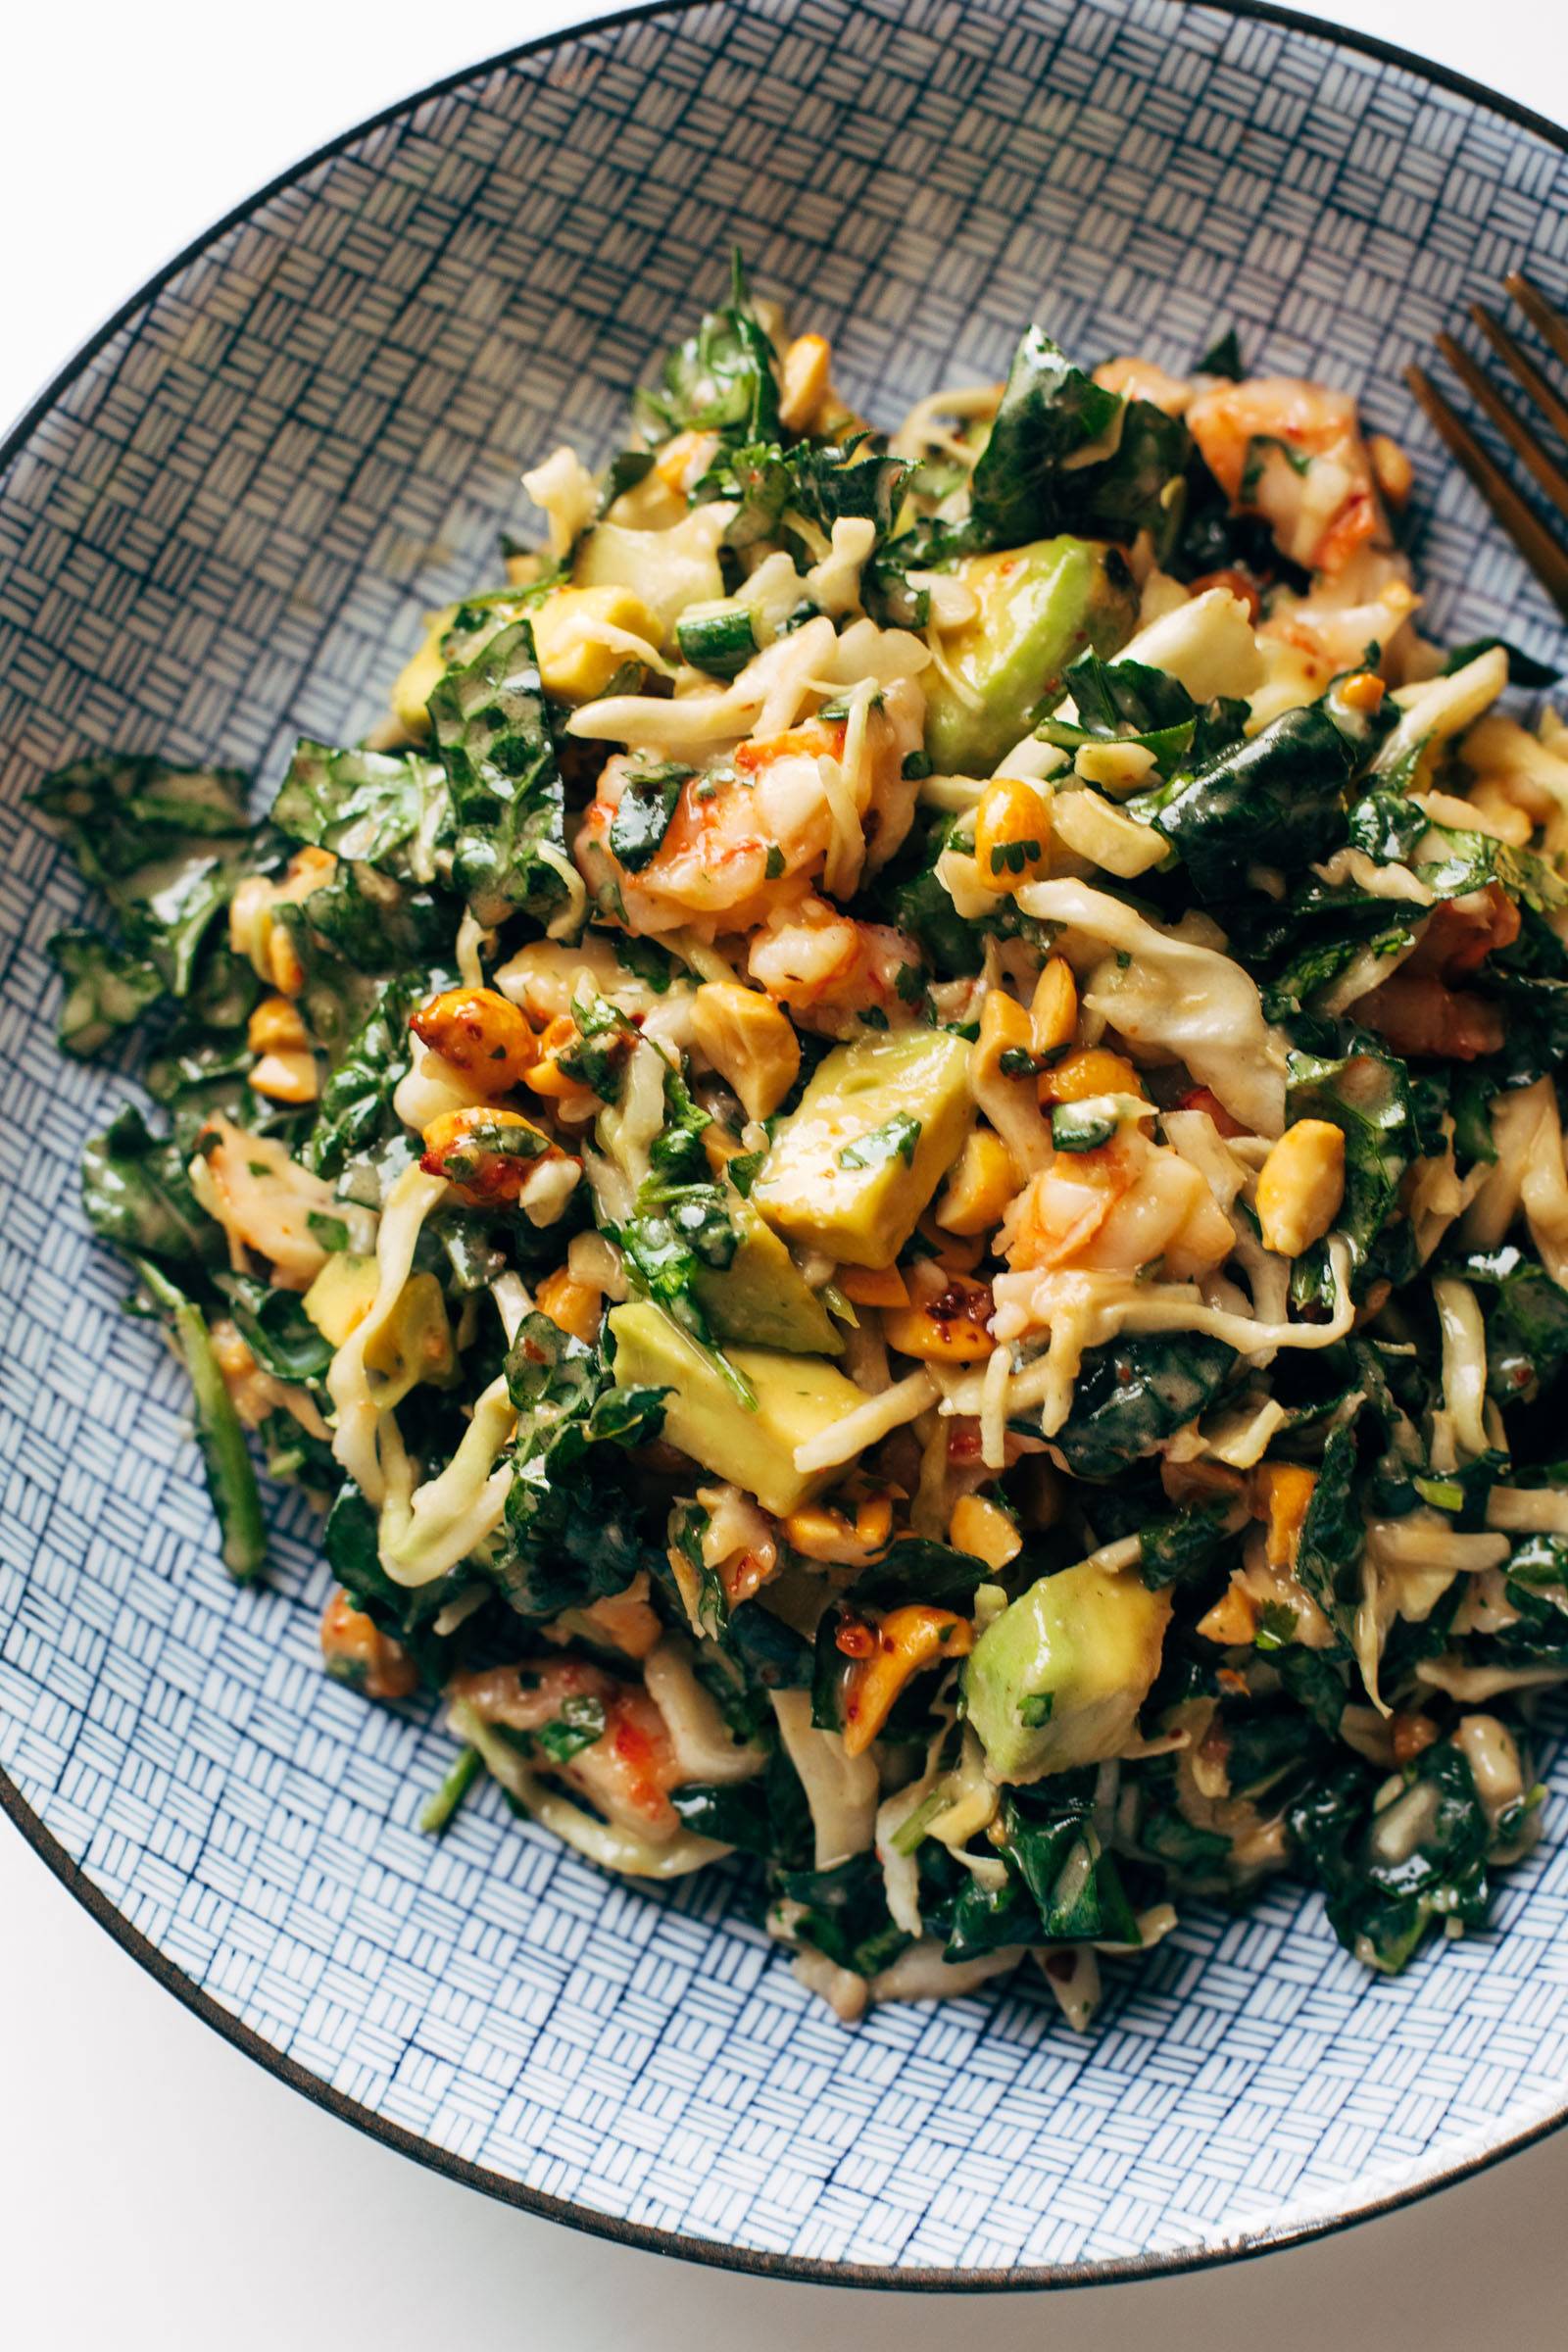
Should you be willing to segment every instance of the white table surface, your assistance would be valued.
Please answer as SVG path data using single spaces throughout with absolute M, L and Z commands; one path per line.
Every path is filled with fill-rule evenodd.
M 181 2009 L 76 1907 L 13 1833 L 0 1830 L 0 2342 L 60 2352 L 394 2352 L 442 2343 L 571 2352 L 661 2352 L 732 2344 L 772 2352 L 837 2328 L 868 2351 L 927 2352 L 981 2330 L 989 2351 L 1123 2352 L 1136 2342 L 1170 2352 L 1319 2352 L 1350 2342 L 1388 2352 L 1474 2352 L 1478 2344 L 1544 2352 L 1568 2338 L 1568 2132 L 1415 2208 L 1313 2246 L 1181 2279 L 980 2305 L 763 2282 L 627 2252 L 496 2205 L 384 2150 L 279 2085 Z M 252 189 L 352 122 L 483 54 L 584 14 L 556 0 L 476 14 L 379 0 L 278 0 L 243 13 L 202 0 L 78 0 L 71 9 L 34 5 L 8 13 L 0 177 L 5 325 L 0 337 L 0 420 L 18 413 L 71 351 L 159 265 Z M 1316 13 L 1412 46 L 1552 116 L 1568 121 L 1568 29 L 1551 0 L 1343 0 Z

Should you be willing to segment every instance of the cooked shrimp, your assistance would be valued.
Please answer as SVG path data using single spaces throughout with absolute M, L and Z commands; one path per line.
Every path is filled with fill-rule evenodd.
M 1440 905 L 1434 911 L 1415 950 L 1400 968 L 1407 975 L 1424 970 L 1435 970 L 1448 983 L 1475 972 L 1493 951 L 1510 946 L 1518 937 L 1522 922 L 1518 904 L 1496 882 L 1460 899 Z
M 680 1775 L 662 1714 L 641 1685 L 628 1685 L 585 1660 L 552 1657 L 456 1677 L 448 1687 L 448 1696 L 470 1703 L 485 1721 L 534 1735 L 552 1723 L 571 1721 L 564 1712 L 568 1700 L 597 1701 L 604 1713 L 604 1732 L 559 1764 L 541 1747 L 534 1764 L 577 1790 L 604 1814 L 643 1837 L 661 1842 L 673 1837 L 680 1824 L 666 1793 Z
M 709 938 L 753 928 L 800 900 L 830 859 L 837 828 L 853 818 L 874 862 L 891 854 L 908 829 L 917 786 L 903 776 L 904 759 L 919 743 L 918 688 L 898 680 L 866 716 L 864 758 L 843 765 L 851 726 L 844 720 L 809 719 L 778 735 L 742 742 L 730 760 L 686 780 L 657 854 L 636 872 L 622 864 L 610 845 L 613 818 L 629 780 L 645 762 L 635 755 L 617 755 L 609 760 L 574 845 L 575 860 L 598 903 L 622 909 L 632 930 L 655 935 L 685 927 Z
M 1133 1274 L 1160 1258 L 1164 1275 L 1173 1280 L 1189 1280 L 1219 1265 L 1235 1247 L 1234 1230 L 1198 1168 L 1166 1146 L 1157 1146 L 1134 1129 L 1124 1127 L 1113 1141 L 1091 1152 L 1055 1154 L 1010 1205 L 1002 1230 L 1003 1250 L 1014 1271 L 1073 1268 Z
M 786 1006 L 796 1024 L 829 1037 L 848 1038 L 862 1033 L 869 1012 L 875 1025 L 900 1026 L 916 1017 L 900 993 L 900 975 L 920 971 L 920 950 L 895 927 L 853 920 L 821 898 L 811 896 L 784 913 L 775 914 L 750 943 L 748 972 L 775 1002 Z
M 1254 720 L 1265 721 L 1287 707 L 1321 696 L 1336 673 L 1363 666 L 1369 644 L 1381 648 L 1379 670 L 1396 683 L 1404 662 L 1404 645 L 1395 645 L 1420 603 L 1410 583 L 1408 561 L 1396 550 L 1369 543 L 1357 552 L 1341 572 L 1316 578 L 1305 597 L 1278 586 L 1256 634 L 1270 673 L 1261 693 L 1252 698 Z
M 600 905 L 619 906 L 633 931 L 654 934 L 688 927 L 711 936 L 752 927 L 776 907 L 801 898 L 827 856 L 833 819 L 820 762 L 837 759 L 844 745 L 845 725 L 811 721 L 764 743 L 743 745 L 733 763 L 685 780 L 657 854 L 637 872 L 624 866 L 610 847 L 612 822 L 629 778 L 644 764 L 634 756 L 616 756 L 608 762 L 574 846 L 575 861 Z
M 1283 554 L 1306 569 L 1332 574 L 1343 571 L 1357 550 L 1387 535 L 1370 459 L 1360 433 L 1354 397 L 1302 379 L 1268 376 L 1240 383 L 1218 382 L 1193 399 L 1185 416 L 1202 458 L 1236 508 L 1266 519 Z
M 335 1590 L 322 1616 L 319 1638 L 324 1666 L 329 1676 L 373 1699 L 394 1700 L 411 1695 L 417 1687 L 417 1673 L 407 1652 L 395 1639 L 381 1631 L 368 1615 L 355 1608 L 344 1591 Z
M 1476 974 L 1494 949 L 1509 946 L 1522 926 L 1517 904 L 1496 884 L 1440 906 L 1433 912 L 1416 947 L 1390 978 L 1356 1002 L 1356 1016 L 1386 1039 L 1402 1057 L 1447 1056 L 1466 1061 L 1500 1050 L 1505 1025 L 1499 1006 L 1456 983 Z
M 1382 1036 L 1404 1058 L 1443 1056 L 1465 1062 L 1499 1051 L 1504 1037 L 1502 1014 L 1496 1005 L 1470 991 L 1451 990 L 1434 974 L 1408 974 L 1401 970 L 1356 1002 L 1356 1016 Z

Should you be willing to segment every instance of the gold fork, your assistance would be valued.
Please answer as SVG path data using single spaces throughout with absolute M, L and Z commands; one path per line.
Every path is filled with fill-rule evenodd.
M 1407 384 L 1446 445 L 1564 616 L 1568 619 L 1568 553 L 1420 367 L 1411 364 L 1404 371 Z M 1562 516 L 1568 520 L 1568 473 L 1556 463 L 1511 402 L 1505 399 L 1475 360 L 1445 332 L 1435 338 L 1442 356 Z M 1501 320 L 1482 303 L 1472 303 L 1469 316 L 1559 440 L 1568 446 L 1568 404 Z M 1526 276 L 1516 270 L 1504 277 L 1504 288 L 1557 360 L 1568 366 L 1568 320 Z

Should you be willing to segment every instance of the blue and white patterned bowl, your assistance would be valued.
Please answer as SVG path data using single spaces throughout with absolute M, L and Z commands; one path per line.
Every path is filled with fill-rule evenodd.
M 1085 354 L 1136 347 L 1178 367 L 1233 320 L 1252 363 L 1348 383 L 1417 457 L 1422 571 L 1440 632 L 1561 649 L 1550 613 L 1410 410 L 1397 370 L 1507 267 L 1522 264 L 1560 299 L 1568 284 L 1568 141 L 1547 125 L 1404 60 L 1270 14 L 1135 0 L 719 0 L 638 14 L 478 70 L 339 142 L 252 202 L 154 281 L 65 371 L 0 453 L 0 1141 L 5 1180 L 0 1420 L 0 1792 L 21 1829 L 93 1912 L 189 2005 L 288 2082 L 392 2143 L 516 2203 L 641 2244 L 800 2277 L 964 2285 L 1065 2281 L 1178 2267 L 1312 2232 L 1407 2197 L 1560 2123 L 1568 2103 L 1568 1764 L 1557 1765 L 1544 1842 L 1505 1883 L 1494 1934 L 1429 1951 L 1403 1979 L 1373 1981 L 1338 1948 L 1316 1901 L 1277 1886 L 1245 1918 L 1196 1911 L 1079 2036 L 1027 1985 L 838 2027 L 714 1882 L 651 1893 L 612 1884 L 484 1792 L 437 1846 L 414 1823 L 450 1748 L 420 1711 L 374 1709 L 320 1676 L 315 1631 L 327 1581 L 309 1508 L 278 1497 L 270 1587 L 237 1593 L 220 1564 L 176 1369 L 119 1308 L 125 1277 L 90 1244 L 75 1203 L 77 1152 L 130 1080 L 57 1059 L 46 937 L 79 910 L 78 887 L 22 805 L 41 770 L 94 747 L 157 748 L 276 774 L 298 732 L 346 741 L 369 721 L 429 609 L 486 574 L 523 465 L 562 437 L 608 448 L 631 382 L 718 285 L 736 241 L 761 285 L 833 333 L 844 389 L 883 419 L 940 381 L 996 374 L 1029 315 Z

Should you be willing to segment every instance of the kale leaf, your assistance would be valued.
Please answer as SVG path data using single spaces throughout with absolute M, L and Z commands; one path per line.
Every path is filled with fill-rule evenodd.
M 266 1531 L 255 1473 L 244 1431 L 219 1364 L 204 1314 L 162 1269 L 144 1260 L 134 1261 L 144 1293 L 171 1329 L 191 1384 L 194 1431 L 220 1534 L 222 1561 L 237 1582 L 247 1582 L 261 1572 L 266 1563 Z
M 349 1158 L 382 1142 L 399 1128 L 392 1111 L 392 1096 L 411 1065 L 408 1022 L 416 1007 L 444 983 L 444 976 L 412 972 L 387 981 L 322 1089 L 316 1122 L 303 1153 L 304 1163 L 316 1173 L 328 1178 L 340 1175 Z
M 456 1571 L 411 1590 L 390 1579 L 380 1559 L 378 1518 L 354 1481 L 346 1479 L 338 1489 L 323 1530 L 322 1544 L 336 1580 L 354 1605 L 405 1647 L 425 1685 L 438 1688 L 481 1634 L 482 1611 L 466 1616 L 455 1635 L 436 1634 L 435 1621 L 459 1592 L 468 1590 L 474 1578 L 467 1562 Z
M 120 946 L 92 930 L 72 928 L 55 933 L 48 943 L 48 954 L 65 980 L 66 988 L 57 1039 L 62 1050 L 81 1059 L 96 1054 L 118 1030 L 133 1025 L 164 994 L 165 982 L 157 966 L 147 957 Z
M 1451 1261 L 1446 1268 L 1480 1293 L 1486 1317 L 1489 1393 L 1501 1404 L 1530 1403 L 1554 1380 L 1568 1356 L 1568 1293 L 1533 1258 L 1511 1243 L 1490 1251 L 1474 1252 Z
M 1243 381 L 1246 372 L 1236 330 L 1232 325 L 1210 344 L 1198 363 L 1196 373 L 1223 377 L 1233 381 Z
M 368 864 L 398 879 L 427 884 L 436 877 L 436 849 L 450 842 L 453 812 L 442 764 L 416 752 L 388 754 L 354 747 L 341 751 L 302 738 L 271 808 L 272 823 L 290 839 L 323 848 L 344 858 Z
M 268 842 L 247 829 L 245 778 L 235 771 L 214 768 L 180 769 L 148 756 L 105 756 L 83 760 L 51 774 L 29 797 L 64 831 L 81 874 L 109 899 L 132 951 L 153 962 L 170 994 L 184 997 L 193 985 L 203 942 L 241 875 L 268 858 Z
M 662 1563 L 662 1515 L 643 1494 L 625 1459 L 626 1449 L 650 1443 L 663 1425 L 662 1390 L 615 1388 L 599 1348 L 589 1348 L 535 1311 L 523 1317 L 507 1355 L 507 1379 L 518 1419 L 503 1530 L 487 1568 L 514 1612 L 537 1621 L 623 1589 L 639 1571 Z
M 649 864 L 662 846 L 679 799 L 682 785 L 696 771 L 675 761 L 632 767 L 626 774 L 621 797 L 613 812 L 609 837 L 610 852 L 628 872 L 640 872 Z
M 1065 531 L 1126 540 L 1147 524 L 1160 536 L 1168 514 L 1162 503 L 1168 482 L 1183 471 L 1191 443 L 1184 425 L 1144 402 L 1127 402 L 1093 383 L 1037 325 L 1018 344 L 991 433 L 973 470 L 969 518 L 961 533 L 964 546 L 979 549 L 1009 548 Z M 1110 434 L 1120 421 L 1119 438 L 1105 456 L 1082 463 L 1082 452 Z
M 804 1869 L 780 1873 L 776 1886 L 786 1900 L 801 1907 L 793 1928 L 800 1940 L 820 1951 L 840 1967 L 863 1977 L 871 1977 L 890 1964 L 911 1939 L 893 1923 L 887 1909 L 881 1871 L 873 1854 L 863 1853 L 826 1870 Z
M 1496 881 L 1516 900 L 1540 913 L 1548 913 L 1568 904 L 1568 886 L 1543 857 L 1508 845 L 1489 834 L 1440 823 L 1402 793 L 1385 784 L 1375 786 L 1352 802 L 1347 815 L 1347 840 L 1381 864 L 1407 863 L 1438 899 L 1456 899 Z
M 431 964 L 449 952 L 456 926 L 452 903 L 428 889 L 399 883 L 370 863 L 341 859 L 331 876 L 310 895 L 297 918 L 339 957 L 361 974 L 379 974 L 406 968 L 412 963 Z M 307 940 L 302 964 L 311 960 L 311 943 Z M 279 909 L 285 921 L 293 910 Z
M 718 1186 L 709 1183 L 644 1186 L 635 1212 L 614 1228 L 630 1280 L 639 1293 L 655 1300 L 688 1336 L 704 1348 L 733 1393 L 751 1410 L 757 1401 L 749 1384 L 718 1346 L 699 1293 L 704 1269 L 722 1271 L 732 1262 L 740 1241 Z
M 1405 1771 L 1406 1789 L 1393 1799 L 1393 1806 L 1419 1805 L 1419 1834 L 1407 1851 L 1403 1838 L 1392 1841 L 1398 1858 L 1391 1858 L 1376 1837 L 1373 1804 L 1381 1776 L 1360 1763 L 1345 1762 L 1298 1796 L 1287 1810 L 1291 1849 L 1297 1862 L 1324 1891 L 1328 1918 L 1343 1945 L 1381 1973 L 1396 1973 L 1409 1962 L 1431 1923 L 1453 1918 L 1468 1926 L 1484 1925 L 1491 1897 L 1485 1866 L 1491 1832 L 1465 1756 L 1447 1740 L 1428 1746 Z
M 1544 688 L 1557 682 L 1561 674 L 1560 667 L 1553 667 L 1523 652 L 1504 639 L 1490 636 L 1453 648 L 1447 656 L 1441 674 L 1453 675 L 1487 653 L 1499 649 L 1507 656 L 1509 683 L 1514 686 L 1532 689 Z
M 1345 1648 L 1352 1646 L 1356 1611 L 1361 1597 L 1360 1561 L 1365 1539 L 1364 1523 L 1356 1490 L 1357 1447 L 1352 1430 L 1341 1426 L 1330 1434 L 1300 1530 L 1296 1564 L 1296 1577 L 1321 1609 Z
M 542 920 L 555 911 L 566 894 L 564 803 L 530 622 L 520 617 L 498 630 L 467 664 L 449 668 L 431 695 L 428 705 L 435 741 L 445 767 L 457 820 L 452 861 L 453 879 L 480 922 L 497 923 L 519 906 Z
M 173 1141 L 153 1136 L 138 1110 L 128 1105 L 118 1113 L 106 1132 L 86 1145 L 82 1159 L 81 1192 L 85 1213 L 97 1236 L 136 1254 L 191 1268 L 213 1266 L 227 1257 L 222 1229 L 202 1210 L 190 1187 L 184 1159 Z
M 1257 898 L 1228 903 L 1223 915 L 1233 952 L 1257 978 L 1265 1014 L 1273 1022 L 1287 1022 L 1300 1014 L 1363 953 L 1396 955 L 1406 949 L 1427 911 L 1421 905 L 1396 903 L 1374 894 L 1298 877 L 1284 903 Z
M 213 1278 L 225 1298 L 235 1326 L 264 1370 L 286 1383 L 302 1384 L 322 1378 L 335 1350 L 306 1315 L 299 1293 L 272 1286 L 251 1275 L 220 1272 Z
M 1005 1886 L 991 1889 L 970 1879 L 959 1887 L 949 1906 L 933 1906 L 930 1925 L 948 1934 L 944 1956 L 950 1963 L 976 1957 L 1006 1945 L 1100 1940 L 1137 1945 L 1142 1939 L 1117 1860 L 1104 1849 L 1093 1821 L 1097 1775 L 1091 1770 L 1059 1774 L 1035 1788 L 1006 1790 L 1002 1800 L 1000 1852 L 1008 1872 Z
M 1148 749 L 1166 774 L 1193 749 L 1199 722 L 1198 707 L 1177 678 L 1135 661 L 1106 661 L 1091 649 L 1071 663 L 1061 678 L 1062 692 L 1071 696 L 1077 714 L 1075 722 L 1047 715 L 1035 728 L 1038 738 L 1070 752 L 1087 743 L 1129 743 Z
M 1244 884 L 1249 866 L 1263 865 L 1294 871 L 1327 856 L 1346 839 L 1344 793 L 1359 755 L 1322 703 L 1286 711 L 1250 739 L 1232 743 L 1191 771 L 1181 771 L 1167 788 L 1138 804 L 1136 811 L 1153 824 L 1180 854 L 1197 892 L 1206 900 L 1229 896 Z
M 1110 1481 L 1203 1410 L 1224 1384 L 1237 1360 L 1236 1350 L 1217 1339 L 1185 1333 L 1178 1336 L 1141 1335 L 1114 1340 L 1085 1350 L 1069 1417 L 1054 1439 L 1075 1477 Z
M 694 333 L 671 352 L 662 365 L 661 389 L 644 388 L 637 397 L 640 411 L 660 439 L 683 431 L 717 434 L 728 443 L 774 442 L 779 434 L 779 385 L 774 349 L 753 307 L 738 253 L 733 260 L 730 304 L 705 316 Z
M 742 511 L 726 531 L 729 543 L 738 549 L 760 538 L 783 537 L 808 555 L 807 537 L 793 525 L 797 515 L 827 539 L 839 519 L 868 519 L 875 525 L 877 548 L 884 546 L 894 526 L 903 490 L 911 469 L 907 462 L 879 452 L 862 433 L 843 443 L 798 443 L 788 450 L 775 444 L 750 445 L 725 452 L 699 485 L 699 496 L 738 501 Z
M 888 880 L 891 920 L 917 946 L 937 976 L 945 979 L 971 975 L 982 969 L 986 942 L 979 926 L 959 915 L 950 894 L 937 875 L 936 866 L 953 834 L 957 819 L 942 814 L 910 842 L 907 858 L 901 857 Z
M 1366 1264 L 1375 1242 L 1396 1208 L 1399 1185 L 1407 1164 L 1421 1153 L 1417 1114 L 1406 1064 L 1372 1033 L 1350 1029 L 1335 1034 L 1343 1052 L 1320 1054 L 1292 1050 L 1288 1061 L 1287 1116 L 1291 1123 L 1309 1116 L 1339 1126 L 1346 1138 L 1345 1197 L 1335 1226 L 1346 1235 L 1358 1269 Z

